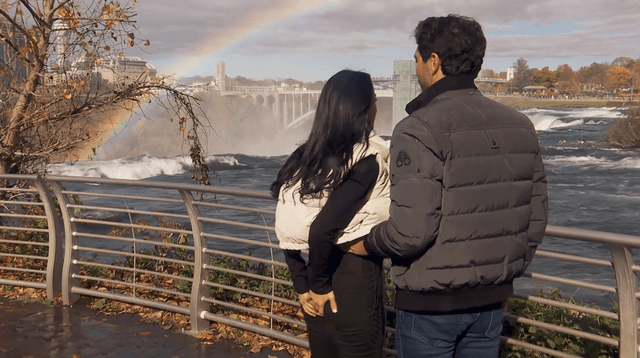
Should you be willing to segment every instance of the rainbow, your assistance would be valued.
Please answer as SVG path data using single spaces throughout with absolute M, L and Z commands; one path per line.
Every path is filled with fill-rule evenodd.
M 317 11 L 323 8 L 343 2 L 343 0 L 278 0 L 273 2 L 269 8 L 248 13 L 243 17 L 235 20 L 234 25 L 212 34 L 208 39 L 204 41 L 194 50 L 190 56 L 171 66 L 168 72 L 178 77 L 185 75 L 190 70 L 197 67 L 208 57 L 215 54 L 247 37 L 265 30 L 270 27 L 280 22 L 289 18 L 311 12 Z
M 233 25 L 222 30 L 213 33 L 185 58 L 181 58 L 178 62 L 170 66 L 166 72 L 177 78 L 186 75 L 191 70 L 197 67 L 208 58 L 254 34 L 264 31 L 278 23 L 293 17 L 320 10 L 329 6 L 341 4 L 344 0 L 275 0 L 265 9 L 251 12 L 236 20 Z M 89 158 L 92 154 L 92 149 L 98 145 L 112 139 L 124 130 L 130 118 L 134 118 L 144 111 L 149 104 L 143 102 L 140 108 L 126 109 L 119 109 L 111 116 L 113 120 L 102 128 L 102 135 L 96 141 L 89 143 L 73 155 L 77 158 Z

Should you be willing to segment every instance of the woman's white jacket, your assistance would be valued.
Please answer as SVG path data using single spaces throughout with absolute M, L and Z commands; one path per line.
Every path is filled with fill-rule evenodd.
M 368 199 L 364 206 L 359 210 L 345 229 L 336 238 L 336 244 L 342 244 L 356 239 L 368 234 L 372 227 L 388 219 L 389 215 L 390 196 L 389 159 L 389 142 L 376 135 L 372 135 L 369 139 L 369 145 L 366 149 L 363 144 L 359 143 L 354 147 L 352 158 L 350 162 L 350 168 L 360 160 L 374 154 L 379 167 L 378 176 Z M 288 250 L 308 250 L 309 230 L 311 225 L 326 202 L 330 193 L 326 192 L 322 198 L 306 198 L 301 202 L 299 193 L 300 181 L 294 185 L 285 189 L 284 184 L 280 191 L 275 216 L 275 231 L 281 248 Z

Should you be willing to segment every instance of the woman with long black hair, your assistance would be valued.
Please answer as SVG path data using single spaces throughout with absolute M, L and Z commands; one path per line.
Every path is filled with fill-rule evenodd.
M 380 357 L 384 339 L 384 323 L 382 258 L 367 256 L 358 256 L 348 252 L 350 247 L 367 235 L 372 227 L 388 218 L 389 198 L 388 143 L 372 132 L 377 109 L 374 89 L 369 73 L 343 70 L 331 77 L 324 86 L 320 96 L 311 132 L 306 142 L 296 149 L 284 164 L 271 188 L 272 195 L 278 198 L 275 227 L 280 246 L 284 250 L 294 286 L 299 295 L 308 329 L 312 357 Z M 309 250 L 308 263 L 302 258 L 301 250 Z

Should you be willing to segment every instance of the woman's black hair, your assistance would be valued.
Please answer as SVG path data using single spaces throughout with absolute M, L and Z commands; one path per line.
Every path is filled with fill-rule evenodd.
M 371 108 L 374 102 L 373 91 L 373 85 L 369 74 L 362 72 L 347 70 L 342 70 L 331 77 L 324 86 L 320 95 L 311 132 L 306 142 L 294 151 L 280 170 L 276 179 L 271 186 L 271 194 L 277 198 L 281 187 L 290 187 L 301 181 L 300 197 L 322 197 L 325 189 L 335 189 L 343 180 L 348 171 L 355 144 L 362 143 L 368 147 L 368 139 L 373 127 Z

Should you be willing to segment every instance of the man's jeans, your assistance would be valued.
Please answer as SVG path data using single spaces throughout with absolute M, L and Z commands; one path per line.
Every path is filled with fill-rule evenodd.
M 498 358 L 500 343 L 500 336 L 502 328 L 503 308 L 494 305 L 482 311 L 451 314 L 418 314 L 405 311 L 397 310 L 396 325 L 396 338 L 398 358 L 430 357 L 483 358 Z

